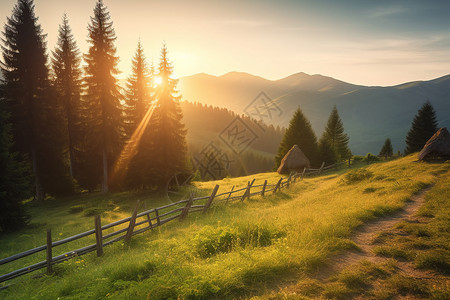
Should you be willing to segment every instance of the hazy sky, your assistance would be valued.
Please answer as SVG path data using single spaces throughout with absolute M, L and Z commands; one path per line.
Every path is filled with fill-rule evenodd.
M 148 0 L 103 0 L 110 12 L 118 39 L 116 45 L 120 63 L 121 77 L 128 76 L 132 59 L 139 37 L 142 42 L 148 59 L 152 58 L 158 63 L 160 49 L 163 41 L 167 42 L 170 57 L 174 63 L 176 76 L 184 76 L 202 72 L 217 75 L 233 71 L 243 71 L 271 79 L 277 79 L 299 72 L 325 75 L 356 84 L 373 85 L 393 85 L 409 81 L 433 79 L 450 73 L 450 1 L 446 0 L 397 0 L 299 0 L 295 1 L 233 0 L 220 1 L 206 0 L 168 0 L 164 1 Z M 87 28 L 96 0 L 35 0 L 35 10 L 47 38 L 49 51 L 55 47 L 57 32 L 63 13 L 67 13 L 78 45 L 83 53 L 87 51 Z M 16 0 L 0 0 L 0 18 L 2 27 L 11 12 Z

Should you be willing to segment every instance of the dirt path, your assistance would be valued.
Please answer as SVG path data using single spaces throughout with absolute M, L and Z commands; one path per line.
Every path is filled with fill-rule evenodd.
M 376 263 L 385 262 L 386 258 L 380 257 L 375 255 L 372 250 L 377 246 L 372 244 L 373 239 L 382 232 L 389 231 L 396 224 L 405 220 L 413 222 L 418 220 L 415 216 L 420 208 L 425 202 L 425 194 L 432 188 L 430 187 L 421 191 L 415 195 L 411 197 L 401 211 L 391 216 L 385 217 L 368 223 L 354 233 L 351 238 L 359 247 L 361 251 L 354 250 L 345 252 L 330 259 L 329 263 L 324 268 L 320 268 L 313 277 L 325 283 L 333 275 L 338 273 L 344 269 L 359 262 L 364 259 Z M 416 271 L 409 262 L 399 262 L 400 269 L 412 276 L 419 278 L 427 278 L 432 275 L 425 271 Z

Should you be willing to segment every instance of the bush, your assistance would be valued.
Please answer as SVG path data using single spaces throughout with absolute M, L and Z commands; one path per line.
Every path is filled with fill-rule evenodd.
M 240 241 L 242 246 L 263 247 L 268 246 L 272 244 L 272 240 L 286 235 L 281 232 L 276 232 L 273 230 L 271 230 L 266 227 L 258 225 L 253 226 L 248 226 L 241 228 L 240 233 Z
M 355 155 L 354 157 L 353 155 L 353 162 L 359 162 L 364 160 L 364 156 Z
M 206 226 L 202 228 L 194 238 L 193 241 L 197 253 L 200 257 L 205 258 L 212 256 L 216 254 L 223 253 L 231 251 L 234 246 L 238 243 L 238 237 L 239 235 L 237 229 L 228 226 L 218 227 Z
M 359 169 L 357 170 L 353 170 L 349 172 L 345 175 L 345 182 L 348 184 L 350 184 L 358 182 L 371 178 L 373 175 L 373 173 L 372 172 L 365 169 Z
M 376 162 L 380 161 L 380 158 L 377 156 L 370 153 L 366 153 L 368 154 L 364 157 L 364 161 L 368 163 L 372 162 Z
M 271 245 L 273 239 L 284 236 L 284 233 L 271 230 L 266 227 L 258 225 L 246 226 L 239 229 L 228 226 L 220 226 L 215 228 L 211 226 L 206 226 L 198 232 L 196 236 L 192 239 L 195 246 L 195 250 L 200 257 L 207 258 L 220 253 L 230 252 L 238 246 L 243 247 L 263 247 Z

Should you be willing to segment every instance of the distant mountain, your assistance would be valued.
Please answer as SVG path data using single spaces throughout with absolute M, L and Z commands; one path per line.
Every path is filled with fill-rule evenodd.
M 350 137 L 350 147 L 355 154 L 378 153 L 385 139 L 389 137 L 393 141 L 394 150 L 403 150 L 405 146 L 405 137 L 415 114 L 425 101 L 429 100 L 437 112 L 439 127 L 450 127 L 450 75 L 428 81 L 417 81 L 389 87 L 373 87 L 356 85 L 337 80 L 333 78 L 320 75 L 310 75 L 303 73 L 298 73 L 279 80 L 269 80 L 246 73 L 232 72 L 218 77 L 206 74 L 199 74 L 181 78 L 178 87 L 184 99 L 221 107 L 225 107 L 238 113 L 250 115 L 265 122 L 283 126 L 287 126 L 295 108 L 300 107 L 311 122 L 318 138 L 322 133 L 332 107 L 336 104 L 346 130 Z M 270 114 L 264 114 L 267 110 L 269 104 L 272 104 Z M 261 100 L 266 94 L 270 99 Z

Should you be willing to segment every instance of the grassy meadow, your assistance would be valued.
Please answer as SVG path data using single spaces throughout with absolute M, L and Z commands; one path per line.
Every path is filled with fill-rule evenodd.
M 444 197 L 448 195 L 449 163 L 435 164 L 416 162 L 416 156 L 412 155 L 400 159 L 328 173 L 314 178 L 307 178 L 276 194 L 268 193 L 265 197 L 255 196 L 243 202 L 218 203 L 206 214 L 193 214 L 182 222 L 176 221 L 134 237 L 130 244 L 117 243 L 105 248 L 105 253 L 101 258 L 92 253 L 55 266 L 55 275 L 39 277 L 28 275 L 15 280 L 15 284 L 0 292 L 1 299 L 189 299 L 271 297 L 283 299 L 283 295 L 273 295 L 273 291 L 291 284 L 300 286 L 308 280 L 308 275 L 324 265 L 329 257 L 340 250 L 358 248 L 349 238 L 351 232 L 366 221 L 392 213 L 401 208 L 412 194 L 436 183 L 421 214 L 435 215 L 443 227 L 449 210 Z M 104 224 L 130 215 L 137 199 L 146 202 L 148 209 L 169 203 L 162 196 L 139 193 L 119 193 L 107 195 L 86 195 L 60 200 L 48 200 L 42 205 L 28 204 L 29 211 L 33 218 L 30 227 L 18 233 L 0 236 L 0 258 L 44 244 L 45 228 L 51 228 L 56 240 L 93 228 L 93 214 L 101 213 Z M 219 193 L 230 190 L 233 185 L 242 187 L 250 180 L 256 178 L 255 184 L 261 184 L 265 179 L 274 184 L 280 176 L 275 173 L 263 173 L 258 175 L 207 182 L 196 182 L 197 194 L 208 194 L 216 184 L 220 184 Z M 1 274 L 25 265 L 26 259 L 0 267 Z M 326 294 L 322 286 L 314 297 L 334 297 L 334 293 Z M 45 259 L 43 252 L 30 258 L 33 262 Z M 77 245 L 72 243 L 58 251 L 76 249 Z M 443 214 L 435 213 L 441 208 L 445 209 Z M 449 243 L 442 239 L 435 243 Z M 309 296 L 295 295 L 295 299 Z M 82 247 L 88 243 L 80 241 Z

